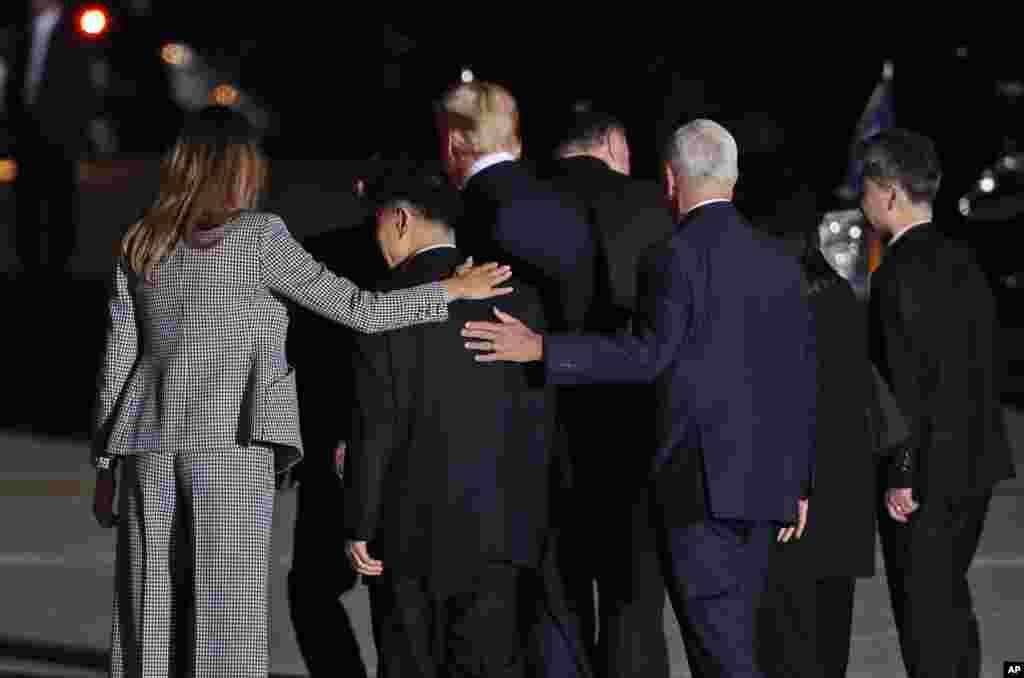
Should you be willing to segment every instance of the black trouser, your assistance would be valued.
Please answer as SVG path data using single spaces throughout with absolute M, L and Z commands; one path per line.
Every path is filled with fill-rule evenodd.
M 666 590 L 659 538 L 660 512 L 653 514 L 649 461 L 657 444 L 653 434 L 654 392 L 650 386 L 611 385 L 565 388 L 560 391 L 559 408 L 566 425 L 572 469 L 572 488 L 567 492 L 566 521 L 562 533 L 560 565 L 570 603 L 581 625 L 580 633 L 588 645 L 596 678 L 668 678 L 670 671 L 664 621 Z
M 894 618 L 898 631 L 903 660 L 910 678 L 940 677 L 977 678 L 980 672 L 981 659 L 979 629 L 966 576 L 978 546 L 992 495 L 990 491 L 975 496 L 926 499 L 906 524 L 894 522 L 880 502 L 879 527 Z
M 853 577 L 836 576 L 811 579 L 800 572 L 787 572 L 773 566 L 770 570 L 768 586 L 762 599 L 758 622 L 759 658 L 762 671 L 771 678 L 846 678 L 850 656 L 855 582 Z
M 757 655 L 757 618 L 767 579 L 776 528 L 772 524 L 708 519 L 687 526 L 666 528 L 663 534 L 667 587 L 680 629 L 692 675 L 704 678 L 763 678 Z
M 467 579 L 459 591 L 440 593 L 434 591 L 426 579 L 385 573 L 369 580 L 371 606 L 378 635 L 378 678 L 483 678 L 487 677 L 522 678 L 526 676 L 526 643 L 519 602 L 525 577 L 519 568 L 506 564 L 491 564 Z
M 77 162 L 63 147 L 51 143 L 30 131 L 20 131 L 15 150 L 18 168 L 15 186 L 16 210 L 16 250 L 25 272 L 38 272 L 45 267 L 58 272 L 65 267 L 74 251 L 78 216 Z M 42 239 L 45 234 L 47 242 L 47 257 L 43 258 Z
M 664 623 L 666 592 L 656 530 L 657 521 L 652 519 L 650 493 L 646 488 L 629 492 L 625 484 L 602 492 L 577 493 L 575 526 L 567 532 L 563 550 L 563 574 L 572 605 L 582 623 L 581 633 L 588 643 L 594 643 L 593 662 L 595 673 L 599 678 L 667 678 L 670 673 Z M 595 610 L 594 583 L 597 587 L 597 605 Z
M 341 595 L 354 587 L 357 579 L 344 553 L 344 540 L 338 538 L 341 500 L 337 480 L 325 472 L 322 479 L 304 478 L 299 484 L 292 567 L 288 576 L 288 592 L 291 618 L 300 651 L 311 676 L 343 676 L 355 678 L 365 678 L 367 674 L 349 616 L 339 599 Z

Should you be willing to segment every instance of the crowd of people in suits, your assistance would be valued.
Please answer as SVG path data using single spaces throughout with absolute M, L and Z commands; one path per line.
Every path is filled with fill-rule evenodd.
M 450 87 L 434 106 L 441 158 L 382 162 L 358 183 L 368 224 L 297 244 L 280 217 L 256 210 L 267 168 L 242 116 L 216 106 L 194 116 L 165 160 L 160 198 L 124 238 L 114 274 L 96 425 L 96 519 L 119 530 L 111 675 L 157 676 L 184 668 L 209 677 L 268 674 L 266 578 L 275 477 L 297 476 L 300 507 L 288 594 L 297 638 L 311 674 L 368 673 L 340 597 L 361 578 L 369 587 L 378 676 L 524 676 L 669 677 L 663 607 L 670 600 L 694 676 L 843 676 L 848 666 L 856 579 L 873 576 L 878 533 L 908 676 L 978 676 L 979 632 L 966 579 L 995 484 L 1015 474 L 997 400 L 993 296 L 971 253 L 930 224 L 941 173 L 933 142 L 907 129 L 883 132 L 864 146 L 863 213 L 890 243 L 865 306 L 822 256 L 813 213 L 797 252 L 749 222 L 733 204 L 740 150 L 726 128 L 703 118 L 678 127 L 664 145 L 662 186 L 632 177 L 626 127 L 612 115 L 575 112 L 550 164 L 524 164 L 518 104 L 507 88 L 475 80 Z M 285 351 L 290 310 L 297 325 Z

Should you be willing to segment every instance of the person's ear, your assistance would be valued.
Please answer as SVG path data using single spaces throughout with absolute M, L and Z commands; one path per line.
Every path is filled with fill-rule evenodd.
M 408 212 L 404 207 L 396 207 L 396 231 L 399 238 L 403 238 L 409 233 Z
M 455 158 L 457 149 L 456 136 L 455 131 L 450 129 L 445 132 L 445 137 L 446 151 L 448 158 Z
M 462 130 L 454 129 L 447 130 L 447 152 L 449 158 L 454 159 L 459 158 L 466 155 L 471 146 Z
M 676 180 L 670 163 L 665 162 L 663 166 L 663 183 L 666 199 L 670 202 L 674 201 L 676 189 Z
M 605 140 L 605 144 L 608 150 L 610 156 L 616 163 L 621 162 L 623 155 L 625 138 L 618 130 L 609 130 L 606 135 Z

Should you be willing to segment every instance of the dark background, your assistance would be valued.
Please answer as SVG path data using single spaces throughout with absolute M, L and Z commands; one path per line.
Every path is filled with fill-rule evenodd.
M 794 179 L 809 183 L 829 208 L 833 189 L 843 179 L 850 136 L 887 59 L 895 63 L 896 123 L 930 134 L 938 142 L 946 174 L 939 208 L 950 211 L 984 166 L 995 161 L 1009 139 L 1019 138 L 1024 124 L 1021 107 L 997 93 L 996 82 L 1024 76 L 1015 46 L 993 38 L 964 42 L 930 41 L 881 27 L 870 33 L 831 36 L 827 30 L 762 28 L 761 37 L 747 35 L 728 25 L 661 27 L 662 17 L 588 14 L 572 17 L 522 16 L 516 11 L 455 17 L 331 3 L 246 3 L 235 1 L 151 0 L 149 14 L 135 14 L 127 0 L 104 0 L 113 17 L 110 34 L 95 47 L 108 52 L 124 86 L 121 95 L 107 98 L 123 132 L 122 153 L 157 153 L 173 140 L 181 114 L 169 99 L 167 81 L 158 57 L 160 44 L 184 41 L 274 113 L 265 142 L 272 159 L 358 159 L 392 147 L 433 156 L 437 153 L 429 104 L 467 65 L 478 77 L 507 84 L 520 102 L 527 159 L 546 159 L 565 111 L 581 98 L 622 117 L 629 127 L 636 175 L 655 177 L 660 140 L 679 123 L 697 117 L 712 117 L 733 130 L 743 155 L 741 190 L 775 195 Z
M 620 116 L 628 126 L 635 175 L 657 179 L 660 142 L 679 124 L 695 117 L 711 117 L 732 130 L 741 150 L 738 204 L 754 220 L 784 233 L 805 230 L 815 221 L 814 213 L 846 206 L 833 193 L 845 176 L 852 133 L 887 59 L 894 63 L 896 124 L 921 131 L 937 140 L 945 173 L 937 208 L 940 227 L 976 247 L 998 295 L 1008 363 L 1007 398 L 1024 400 L 1023 291 L 1000 283 L 1006 275 L 1022 270 L 1018 215 L 987 223 L 966 220 L 956 209 L 958 199 L 975 185 L 982 171 L 1015 145 L 1024 124 L 1020 104 L 999 93 L 997 82 L 1024 77 L 1024 67 L 1011 46 L 994 40 L 908 43 L 873 34 L 828 39 L 805 31 L 767 31 L 758 39 L 720 27 L 683 27 L 673 34 L 658 27 L 662 17 L 573 17 L 468 15 L 466 19 L 320 3 L 250 3 L 153 0 L 149 14 L 136 14 L 123 0 L 103 2 L 112 14 L 111 31 L 91 48 L 109 56 L 117 79 L 105 103 L 121 134 L 120 157 L 154 158 L 172 142 L 183 114 L 170 95 L 169 80 L 159 56 L 161 45 L 182 41 L 273 114 L 264 141 L 273 166 L 269 209 L 281 210 L 298 236 L 304 215 L 291 207 L 298 199 L 314 219 L 344 225 L 347 217 L 318 213 L 313 194 L 343 193 L 358 162 L 375 152 L 400 150 L 433 158 L 438 154 L 430 103 L 469 66 L 478 78 L 504 83 L 519 100 L 527 160 L 546 161 L 572 103 L 583 100 Z M 99 344 L 102 289 L 96 280 L 80 280 L 71 291 L 7 287 L 14 311 L 30 328 L 12 337 L 22 354 L 62 340 L 69 350 L 52 358 L 46 380 L 31 376 L 40 391 L 6 409 L 7 426 L 85 435 Z M 54 299 L 70 302 L 81 314 L 81 330 L 69 337 L 65 319 L 51 311 Z M 12 25 L 18 14 L 2 13 L 4 23 Z

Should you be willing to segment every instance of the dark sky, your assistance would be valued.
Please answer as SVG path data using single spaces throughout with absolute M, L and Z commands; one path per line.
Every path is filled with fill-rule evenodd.
M 1020 135 L 1023 115 L 994 92 L 999 78 L 1024 78 L 1021 63 L 1004 49 L 971 44 L 966 60 L 957 56 L 956 45 L 896 47 L 883 42 L 856 50 L 817 50 L 796 42 L 785 47 L 748 43 L 734 59 L 709 61 L 716 52 L 701 45 L 664 52 L 665 44 L 636 45 L 613 51 L 586 37 L 565 37 L 550 30 L 536 32 L 531 38 L 496 50 L 493 40 L 482 39 L 478 46 L 456 47 L 448 35 L 408 24 L 370 24 L 361 27 L 366 42 L 338 40 L 299 31 L 288 49 L 280 49 L 284 38 L 252 42 L 242 61 L 242 78 L 280 114 L 280 133 L 267 143 L 276 154 L 297 157 L 364 157 L 373 151 L 394 146 L 430 154 L 436 151 L 429 102 L 468 65 L 478 77 L 505 83 L 520 100 L 527 156 L 547 157 L 562 116 L 575 99 L 585 99 L 624 118 L 629 128 L 637 174 L 655 176 L 659 138 L 677 124 L 693 117 L 711 117 L 727 124 L 737 137 L 747 170 L 774 177 L 786 163 L 824 192 L 842 180 L 850 136 L 888 57 L 895 61 L 896 117 L 898 124 L 918 129 L 936 138 L 946 169 L 946 196 L 958 195 L 1001 150 L 1002 137 Z M 392 30 L 404 31 L 415 46 L 396 55 L 382 37 Z M 397 73 L 398 89 L 382 87 Z
M 732 33 L 702 36 L 700 31 L 679 29 L 671 40 L 656 28 L 664 19 L 649 13 L 642 16 L 588 14 L 557 19 L 511 11 L 485 20 L 393 11 L 393 6 L 376 10 L 369 3 L 255 3 L 238 0 L 154 0 L 154 33 L 191 42 L 236 74 L 245 90 L 257 95 L 281 115 L 281 133 L 314 139 L 315 143 L 291 144 L 296 152 L 345 146 L 338 138 L 356 136 L 373 146 L 377 134 L 355 134 L 351 127 L 422 117 L 431 99 L 468 64 L 480 77 L 506 83 L 521 102 L 526 130 L 544 137 L 542 121 L 575 99 L 584 97 L 629 119 L 639 130 L 667 112 L 672 78 L 704 82 L 704 102 L 688 104 L 680 115 L 708 113 L 730 121 L 755 112 L 767 112 L 817 145 L 826 137 L 849 134 L 888 57 L 896 62 L 900 123 L 921 128 L 946 126 L 951 121 L 992 125 L 992 116 L 1006 116 L 992 90 L 997 78 L 1024 78 L 1024 68 L 1010 46 L 990 41 L 970 44 L 967 60 L 956 57 L 956 44 L 917 41 L 903 45 L 883 34 L 828 37 L 828 33 L 766 31 L 762 38 Z M 398 74 L 401 89 L 386 89 Z
M 614 20 L 598 17 L 556 20 L 518 15 L 488 21 L 484 29 L 469 19 L 417 16 L 339 5 L 325 13 L 325 3 L 258 3 L 217 0 L 218 15 L 210 14 L 211 1 L 155 0 L 152 22 L 134 21 L 128 52 L 140 52 L 146 44 L 179 38 L 199 48 L 277 114 L 278 124 L 266 143 L 276 157 L 357 158 L 394 146 L 426 153 L 435 152 L 429 102 L 468 65 L 482 78 L 506 83 L 520 101 L 527 155 L 546 156 L 563 114 L 574 100 L 584 98 L 626 119 L 639 174 L 654 175 L 658 138 L 675 123 L 699 116 L 713 117 L 734 129 L 749 168 L 769 168 L 788 162 L 825 185 L 841 179 L 849 137 L 887 57 L 896 63 L 896 120 L 936 137 L 946 165 L 948 183 L 961 184 L 999 154 L 1003 136 L 1018 136 L 1023 115 L 994 94 L 997 79 L 1024 78 L 1024 68 L 1009 47 L 990 42 L 969 44 L 967 59 L 956 56 L 957 44 L 899 44 L 883 37 L 861 36 L 856 42 L 774 34 L 758 39 L 730 35 L 691 40 L 657 40 L 646 35 L 658 16 Z

